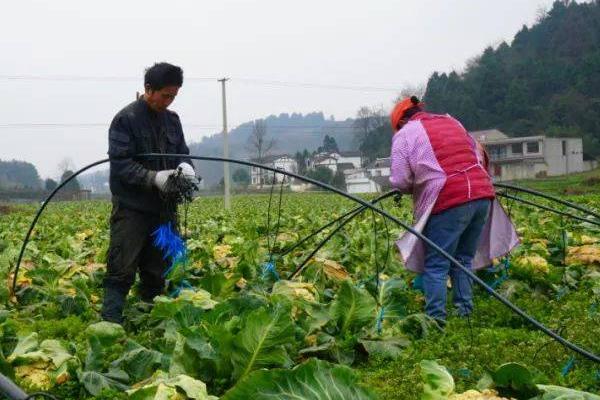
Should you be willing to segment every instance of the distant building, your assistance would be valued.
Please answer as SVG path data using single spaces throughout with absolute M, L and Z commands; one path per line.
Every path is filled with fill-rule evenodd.
M 390 188 L 391 186 L 389 182 L 391 161 L 390 163 L 390 158 L 380 158 L 363 168 L 352 169 L 344 171 L 347 193 L 372 193 L 381 192 Z
M 470 132 L 472 136 L 478 139 L 485 147 L 490 157 L 490 173 L 497 181 L 538 178 L 548 176 L 554 176 L 586 171 L 597 166 L 590 162 L 584 164 L 582 138 L 552 138 L 544 136 L 508 137 L 498 130 Z
M 262 159 L 261 163 L 270 167 L 289 172 L 296 173 L 298 170 L 298 166 L 296 161 L 292 156 L 285 154 L 280 155 L 275 155 L 266 157 Z M 251 167 L 251 185 L 255 186 L 268 185 L 272 184 L 275 176 L 275 183 L 281 183 L 283 179 L 287 177 L 287 175 L 281 174 L 275 174 L 274 172 L 255 167 Z M 259 162 L 258 160 L 254 159 L 253 162 Z M 289 176 L 287 180 L 287 182 L 290 182 Z
M 388 156 L 387 158 L 378 158 L 366 167 L 367 170 L 371 176 L 376 177 L 382 176 L 385 177 L 389 177 L 390 175 L 391 160 Z
M 348 170 L 343 173 L 345 174 L 346 190 L 347 192 L 352 194 L 359 193 L 374 193 L 380 191 L 380 188 L 376 182 L 370 176 L 365 168 L 358 169 Z
M 338 163 L 347 163 L 351 164 L 356 168 L 360 168 L 362 165 L 363 160 L 362 159 L 361 153 L 358 151 L 350 151 L 346 152 L 341 152 L 337 155 L 337 159 Z
M 330 169 L 334 174 L 337 173 L 338 165 L 344 164 L 341 169 L 348 169 L 348 164 L 352 165 L 352 168 L 360 168 L 362 165 L 362 158 L 359 152 L 351 151 L 349 152 L 343 152 L 321 153 L 314 156 L 310 163 L 310 168 L 325 167 Z
M 312 169 L 315 169 L 319 167 L 324 167 L 328 168 L 335 174 L 337 171 L 337 165 L 338 161 L 334 154 L 324 153 L 326 154 L 318 154 L 312 159 L 311 166 Z

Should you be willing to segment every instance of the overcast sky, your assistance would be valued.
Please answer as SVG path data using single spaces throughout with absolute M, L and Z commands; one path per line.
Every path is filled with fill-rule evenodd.
M 182 66 L 186 80 L 172 107 L 182 118 L 188 143 L 221 130 L 221 105 L 219 77 L 231 77 L 228 87 L 228 111 L 230 128 L 245 121 L 281 113 L 321 111 L 338 119 L 352 117 L 361 105 L 390 107 L 397 92 L 405 86 L 424 84 L 432 72 L 463 68 L 467 60 L 477 55 L 487 46 L 510 40 L 523 24 L 532 25 L 540 10 L 551 7 L 552 0 L 453 0 L 387 1 L 318 0 L 291 1 L 283 0 L 241 1 L 221 0 L 203 1 L 105 0 L 92 2 L 77 0 L 4 0 L 0 28 L 0 159 L 21 159 L 34 163 L 43 177 L 56 177 L 60 160 L 70 156 L 77 168 L 104 157 L 107 149 L 107 125 L 118 110 L 134 99 L 136 90 L 142 91 L 144 68 L 156 61 L 168 61 Z

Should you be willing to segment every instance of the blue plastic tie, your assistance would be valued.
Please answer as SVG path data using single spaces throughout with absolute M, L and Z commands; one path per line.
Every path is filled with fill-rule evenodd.
M 597 300 L 590 305 L 589 310 L 588 312 L 590 316 L 593 316 L 598 313 L 599 306 L 599 302 Z
M 419 291 L 424 292 L 423 279 L 423 274 L 419 274 L 413 279 L 412 286 L 413 284 L 413 289 Z
M 566 287 L 563 287 L 559 289 L 556 295 L 556 300 L 560 300 L 561 299 L 567 294 L 568 290 Z
M 472 374 L 472 373 L 469 369 L 465 368 L 461 368 L 457 370 L 457 375 L 462 376 L 460 377 L 466 378 L 470 377 Z
M 171 292 L 169 296 L 173 298 L 174 298 L 178 297 L 183 289 L 193 289 L 193 288 L 190 283 L 186 280 L 182 280 L 180 284 Z
M 491 288 L 495 289 L 499 286 L 509 278 L 508 272 L 510 265 L 509 258 L 505 257 L 501 264 L 498 267 L 491 269 L 491 273 L 492 272 L 496 273 L 501 271 L 501 275 L 494 281 L 490 284 Z
M 170 259 L 171 261 L 170 265 L 163 274 L 162 277 L 167 277 L 174 269 L 178 264 L 187 262 L 187 251 L 185 242 L 177 233 L 173 228 L 171 221 L 165 224 L 161 224 L 152 234 L 153 238 L 154 238 L 153 243 L 156 247 L 162 251 L 164 260 Z
M 376 329 L 379 335 L 381 335 L 382 331 L 382 324 L 385 317 L 385 308 L 386 307 L 382 306 L 379 312 L 376 323 Z
M 575 363 L 575 357 L 573 356 L 571 356 L 565 365 L 562 369 L 561 373 L 562 377 L 566 377 L 572 369 Z
M 262 279 L 266 279 L 270 276 L 277 281 L 281 279 L 278 273 L 274 262 L 270 261 L 263 264 L 262 275 Z
M 153 244 L 162 251 L 164 259 L 170 258 L 175 259 L 183 258 L 185 256 L 186 250 L 185 242 L 177 233 L 173 228 L 171 222 L 161 225 L 151 234 L 154 238 Z

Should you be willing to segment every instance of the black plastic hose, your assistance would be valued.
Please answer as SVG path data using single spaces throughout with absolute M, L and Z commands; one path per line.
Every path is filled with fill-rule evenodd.
M 496 196 L 504 197 L 510 199 L 515 200 L 527 205 L 545 210 L 559 215 L 568 217 L 577 220 L 595 225 L 600 226 L 600 221 L 586 218 L 567 212 L 563 211 L 541 204 L 530 201 L 517 196 L 511 195 L 507 193 L 501 192 L 496 192 Z
M 541 197 L 564 205 L 585 213 L 593 216 L 600 219 L 600 215 L 596 212 L 586 208 L 574 203 L 564 200 L 554 196 L 530 189 L 510 184 L 502 183 L 494 183 L 494 186 L 497 187 L 519 191 Z
M 26 393 L 11 380 L 3 374 L 0 374 L 0 392 L 11 400 L 24 400 L 29 398 L 28 394 Z
M 486 291 L 511 310 L 536 328 L 567 348 L 592 361 L 600 364 L 600 357 L 580 347 L 557 334 L 529 315 L 494 290 L 470 270 L 464 266 L 448 253 L 422 234 L 385 211 L 370 204 L 366 201 L 332 186 L 313 179 L 290 172 L 248 161 L 219 157 L 186 155 L 187 158 L 198 160 L 226 162 L 255 167 L 278 173 L 284 174 L 333 192 L 358 203 L 392 221 L 420 239 L 447 259 L 455 266 L 459 268 Z M 47 204 L 54 196 L 58 190 L 71 180 L 89 168 L 110 161 L 108 158 L 89 165 L 77 171 L 63 182 L 49 195 L 36 215 L 25 238 L 16 266 L 13 282 L 13 293 L 16 288 L 16 283 L 20 262 L 31 233 L 39 216 Z M 137 155 L 136 158 L 180 158 L 182 154 L 162 154 L 150 153 Z M 566 205 L 574 206 L 568 202 L 558 201 Z M 512 189 L 521 190 L 517 187 L 508 187 Z M 581 211 L 588 212 L 582 208 L 576 208 Z M 533 190 L 531 194 L 538 194 Z M 543 196 L 549 198 L 553 196 Z
M 331 226 L 351 215 L 353 219 L 357 212 L 359 213 L 366 209 L 364 206 L 358 206 L 335 219 L 315 230 L 308 235 L 291 246 L 280 254 L 281 257 L 286 256 L 299 246 L 320 233 Z M 400 192 L 393 190 L 380 195 L 370 202 L 375 204 Z
M 332 231 L 323 239 L 293 272 L 288 276 L 288 280 L 292 279 L 302 271 L 306 265 L 312 258 L 333 236 L 362 212 L 367 209 L 365 206 L 360 206 L 352 212 L 350 216 L 344 220 Z M 393 191 L 385 194 L 371 201 L 371 204 L 375 205 L 379 202 L 392 195 L 396 193 Z M 337 219 L 334 221 L 339 221 L 341 217 Z M 348 213 L 343 215 L 347 216 Z

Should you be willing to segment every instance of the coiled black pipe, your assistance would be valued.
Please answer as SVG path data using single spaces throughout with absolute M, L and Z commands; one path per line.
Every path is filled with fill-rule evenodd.
M 361 206 L 353 210 L 334 220 L 334 222 L 340 221 L 344 217 L 349 216 L 344 220 L 318 244 L 296 269 L 288 276 L 288 280 L 292 279 L 302 271 L 307 264 L 318 251 L 339 231 L 347 224 L 353 220 L 354 218 L 368 208 L 364 206 Z M 371 204 L 375 205 L 379 202 L 397 193 L 397 191 L 390 191 L 378 197 L 371 201 Z M 303 242 L 315 234 L 315 232 L 301 241 Z M 322 228 L 317 231 L 317 233 L 321 231 L 326 228 Z
M 596 212 L 586 208 L 579 205 L 551 195 L 530 189 L 510 184 L 502 183 L 494 183 L 494 186 L 499 188 L 510 189 L 526 193 L 547 199 L 569 207 L 593 216 L 596 218 L 600 219 L 600 215 Z
M 186 155 L 186 158 L 209 161 L 226 162 L 264 169 L 276 173 L 284 174 L 309 183 L 335 193 L 362 205 L 390 220 L 416 236 L 451 262 L 451 264 L 459 268 L 486 291 L 511 310 L 536 328 L 567 348 L 592 361 L 600 364 L 600 357 L 578 346 L 559 335 L 532 317 L 498 293 L 477 276 L 448 253 L 422 234 L 385 211 L 356 196 L 347 193 L 332 186 L 313 179 L 290 172 L 248 161 L 219 157 Z M 36 215 L 24 240 L 15 269 L 12 290 L 16 290 L 16 281 L 22 256 L 32 231 L 41 213 L 47 204 L 64 185 L 89 168 L 110 161 L 110 159 L 104 159 L 91 164 L 79 170 L 64 181 L 49 195 Z M 137 155 L 136 158 L 180 158 L 182 154 L 161 154 L 151 153 Z M 574 206 L 581 211 L 588 211 L 576 205 L 561 201 L 565 205 Z M 508 188 L 520 190 L 514 186 Z
M 326 229 L 347 217 L 352 218 L 367 208 L 363 206 L 358 206 L 326 224 L 315 230 L 305 237 L 292 245 L 280 254 L 281 257 L 286 256 L 299 246 L 306 242 L 306 241 L 320 233 Z M 375 204 L 400 192 L 396 190 L 392 190 L 381 195 L 372 200 L 371 203 Z
M 595 225 L 600 226 L 600 221 L 592 219 L 585 218 L 574 214 L 556 209 L 555 208 L 533 202 L 526 199 L 503 192 L 496 192 L 497 196 L 503 197 L 517 201 L 527 205 L 545 210 L 559 215 L 568 217 L 577 220 Z
M 24 400 L 30 398 L 28 394 L 26 393 L 11 380 L 3 374 L 0 374 L 0 393 L 7 397 L 11 400 Z

